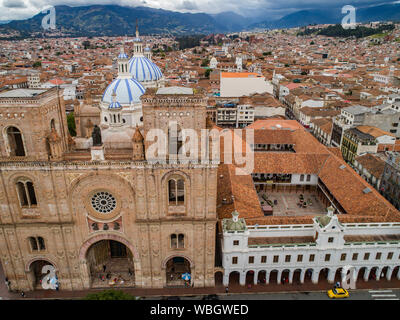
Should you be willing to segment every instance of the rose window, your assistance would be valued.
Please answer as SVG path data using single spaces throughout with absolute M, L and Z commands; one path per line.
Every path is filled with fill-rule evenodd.
M 107 192 L 103 191 L 95 193 L 92 197 L 91 202 L 92 206 L 97 212 L 105 214 L 112 212 L 115 209 L 116 205 L 116 201 L 115 197 L 111 194 Z

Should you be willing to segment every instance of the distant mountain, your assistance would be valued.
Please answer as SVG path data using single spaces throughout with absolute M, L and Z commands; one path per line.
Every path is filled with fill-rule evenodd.
M 9 23 L 11 20 L 2 20 L 4 21 L 0 21 L 0 25 Z
M 254 25 L 251 27 L 258 28 L 289 28 L 307 25 L 314 24 L 323 24 L 336 23 L 340 22 L 339 16 L 335 16 L 328 12 L 321 10 L 302 10 L 289 14 L 278 20 L 272 21 L 265 21 Z
M 198 34 L 221 33 L 233 31 L 239 31 L 243 26 L 244 18 L 236 14 L 227 12 L 212 16 L 204 13 L 182 13 L 159 9 L 155 9 L 146 7 L 124 7 L 116 5 L 94 5 L 90 6 L 73 7 L 65 6 L 56 6 L 56 25 L 57 31 L 72 36 L 112 36 L 131 35 L 135 33 L 136 23 L 137 18 L 139 21 L 141 34 L 167 34 L 171 33 L 175 35 L 190 34 Z M 29 19 L 16 21 L 0 26 L 0 30 L 18 31 L 24 37 L 35 34 L 37 35 L 45 31 L 41 28 L 41 23 L 45 14 L 40 13 Z
M 340 24 L 345 14 L 342 14 L 340 7 L 336 10 L 303 10 L 295 12 L 285 16 L 278 20 L 272 21 L 265 21 L 251 25 L 248 27 L 252 29 L 257 28 L 268 28 L 266 29 L 285 28 L 300 27 L 315 24 Z M 365 8 L 360 8 L 356 10 L 356 21 L 359 22 L 386 21 L 400 21 L 400 3 L 395 3 L 391 4 L 382 5 Z
M 56 30 L 51 32 L 43 30 L 41 26 L 42 19 L 46 14 L 40 13 L 29 19 L 0 23 L 0 33 L 12 33 L 17 38 L 40 36 L 62 35 L 75 37 L 82 36 L 116 36 L 131 35 L 135 34 L 136 19 L 139 20 L 141 34 L 169 34 L 178 35 L 224 33 L 236 32 L 258 28 L 287 28 L 317 24 L 339 24 L 344 16 L 339 8 L 335 10 L 302 10 L 287 15 L 278 20 L 272 20 L 260 22 L 260 15 L 249 18 L 233 12 L 224 12 L 217 14 L 195 13 L 183 13 L 146 7 L 124 7 L 116 5 L 94 5 L 75 7 L 63 6 L 56 6 Z M 357 9 L 357 22 L 400 20 L 400 3 L 396 3 Z
M 217 24 L 220 29 L 226 29 L 232 31 L 242 31 L 248 24 L 248 19 L 240 15 L 233 12 L 221 12 L 223 13 L 214 14 L 210 15 L 213 17 Z

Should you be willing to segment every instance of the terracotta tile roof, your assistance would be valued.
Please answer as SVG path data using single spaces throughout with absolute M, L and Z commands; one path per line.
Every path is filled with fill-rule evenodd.
M 339 147 L 327 147 L 328 151 L 335 155 L 337 157 L 342 160 L 343 158 L 342 152 L 341 151 Z
M 384 219 L 389 213 L 396 213 L 398 221 L 400 218 L 400 213 L 383 197 L 342 160 L 332 155 L 326 161 L 318 175 L 321 180 L 332 194 L 346 211 L 349 215 L 372 216 L 378 216 Z M 369 188 L 370 192 L 368 193 L 364 193 L 365 188 Z
M 366 169 L 369 173 L 373 175 L 374 177 L 379 178 L 382 176 L 384 169 L 385 165 L 385 161 L 380 158 L 375 156 L 372 154 L 367 154 L 359 156 L 354 159 L 363 166 L 362 167 Z
M 262 217 L 263 215 L 253 181 L 250 175 L 237 175 L 235 171 L 236 167 L 232 165 L 221 164 L 218 169 L 218 177 L 217 186 L 218 190 L 217 199 L 217 212 L 219 219 L 227 218 L 231 218 L 231 214 L 235 209 L 240 213 L 240 217 L 248 219 L 246 218 Z
M 308 243 L 315 242 L 313 237 L 311 236 L 301 236 L 297 237 L 266 237 L 248 238 L 248 245 L 254 245 L 273 244 L 289 244 L 304 243 Z
M 370 242 L 389 241 L 399 241 L 400 239 L 400 235 L 398 234 L 394 234 L 390 235 L 367 235 L 369 236 L 363 235 L 352 235 L 344 236 L 344 240 L 347 242 Z
M 381 137 L 379 136 L 387 135 L 395 137 L 395 134 L 390 133 L 383 130 L 379 128 L 372 126 L 361 125 L 356 127 L 358 130 L 364 133 L 369 134 L 376 138 Z
M 319 143 L 311 134 L 301 127 L 294 130 L 276 130 L 276 137 L 280 141 L 287 141 L 294 142 L 295 153 L 289 152 L 254 152 L 254 173 L 291 173 L 316 174 L 329 191 L 340 204 L 347 213 L 340 215 L 340 221 L 344 223 L 357 222 L 367 222 L 400 221 L 400 213 L 383 197 L 344 162 L 339 149 L 335 148 L 328 148 Z M 286 217 L 268 216 L 264 218 L 251 175 L 237 175 L 235 171 L 237 168 L 233 164 L 221 164 L 218 173 L 218 198 L 217 211 L 219 218 L 230 218 L 232 211 L 236 209 L 249 225 L 261 224 L 311 224 L 313 216 L 292 216 Z M 269 130 L 255 130 L 255 135 L 260 142 L 264 141 L 270 143 L 274 142 L 274 134 L 268 135 Z M 295 126 L 296 121 L 283 120 L 280 124 Z M 224 159 L 224 144 L 222 139 L 220 146 L 222 163 Z M 258 128 L 263 124 L 258 121 L 251 126 Z M 272 120 L 275 127 L 280 122 L 277 118 Z M 241 144 L 243 149 L 247 142 L 243 140 Z M 263 120 L 265 125 L 271 120 Z M 223 130 L 232 134 L 233 130 Z M 226 199 L 224 204 L 222 199 Z M 369 192 L 365 192 L 369 188 Z
M 257 77 L 261 77 L 260 75 L 256 73 L 238 72 L 221 72 L 221 77 L 224 78 L 244 78 Z
M 329 156 L 328 154 L 319 155 L 317 154 L 300 154 L 285 152 L 279 153 L 281 152 L 256 152 L 255 155 L 254 168 L 253 172 L 258 173 L 272 173 L 295 174 L 317 174 Z

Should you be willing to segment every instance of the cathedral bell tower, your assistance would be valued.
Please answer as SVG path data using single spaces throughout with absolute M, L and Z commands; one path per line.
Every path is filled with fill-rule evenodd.
M 134 40 L 134 56 L 143 56 L 143 44 L 139 36 L 139 34 L 138 21 L 136 21 L 136 36 Z

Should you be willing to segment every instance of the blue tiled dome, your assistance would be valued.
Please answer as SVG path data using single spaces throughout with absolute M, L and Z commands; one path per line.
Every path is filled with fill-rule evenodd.
M 113 102 L 109 105 L 108 109 L 121 109 L 122 107 L 120 103 L 118 102 Z
M 119 52 L 118 59 L 128 59 L 129 58 L 128 55 L 123 52 L 121 52 L 120 54 Z
M 121 104 L 139 103 L 140 101 L 140 96 L 144 94 L 145 89 L 139 82 L 134 79 L 119 79 L 117 78 L 107 87 L 102 97 L 102 101 L 111 104 L 113 101 L 112 95 L 115 90 L 116 97 L 116 101 Z
M 147 58 L 143 56 L 133 56 L 129 62 L 129 71 L 136 80 L 140 82 L 151 81 L 156 81 L 162 79 L 163 75 L 159 67 Z

